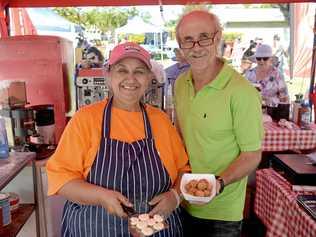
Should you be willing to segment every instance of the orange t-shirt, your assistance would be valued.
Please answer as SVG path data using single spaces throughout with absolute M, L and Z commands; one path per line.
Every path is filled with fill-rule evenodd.
M 68 123 L 61 138 L 58 146 L 54 154 L 47 162 L 48 188 L 48 195 L 56 194 L 61 187 L 68 182 L 75 179 L 86 179 L 95 158 L 100 144 L 102 124 L 103 112 L 107 102 L 106 100 L 84 107 L 78 111 Z M 173 183 L 176 179 L 180 171 L 189 171 L 188 158 L 179 135 L 174 127 L 169 120 L 166 114 L 154 107 L 146 105 L 146 111 L 149 118 L 156 147 L 161 159 L 169 174 Z M 110 138 L 130 143 L 134 141 L 142 139 L 145 137 L 143 117 L 141 112 L 130 112 L 112 107 L 110 135 Z

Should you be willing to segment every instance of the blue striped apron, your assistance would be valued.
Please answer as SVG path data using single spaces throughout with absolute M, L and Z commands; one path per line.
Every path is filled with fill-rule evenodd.
M 148 213 L 151 209 L 148 203 L 152 198 L 161 193 L 168 191 L 171 186 L 171 179 L 160 158 L 155 145 L 148 116 L 143 105 L 141 103 L 145 132 L 145 138 L 131 143 L 110 139 L 110 130 L 112 99 L 110 99 L 104 110 L 103 118 L 101 142 L 95 159 L 87 178 L 87 182 L 120 192 L 128 198 L 132 202 L 137 213 Z M 73 202 L 67 201 L 64 208 L 62 222 L 62 236 L 66 237 L 105 237 L 130 236 L 128 229 L 128 223 L 127 219 L 117 217 L 108 213 L 102 206 L 82 205 Z M 180 209 L 178 208 L 165 220 L 170 227 L 153 235 L 156 237 L 175 237 L 182 236 L 182 225 L 180 219 Z

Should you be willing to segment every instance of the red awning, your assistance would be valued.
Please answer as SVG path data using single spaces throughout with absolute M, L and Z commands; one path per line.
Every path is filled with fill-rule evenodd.
M 229 4 L 233 3 L 237 4 L 244 3 L 242 4 L 253 3 L 282 3 L 305 2 L 314 2 L 310 0 L 248 0 L 56 0 L 0 0 L 0 6 L 17 7 L 56 7 L 79 6 L 123 6 L 146 5 L 184 5 L 192 3 L 196 4 L 199 3 L 204 3 L 208 2 L 214 4 Z

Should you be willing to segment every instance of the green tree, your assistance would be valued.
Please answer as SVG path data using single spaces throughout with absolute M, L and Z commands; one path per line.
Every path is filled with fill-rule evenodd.
M 148 12 L 144 12 L 142 13 L 141 13 L 140 17 L 145 21 L 143 22 L 150 23 L 151 18 L 151 14 Z
M 65 18 L 74 23 L 89 29 L 90 28 L 96 28 L 100 30 L 100 31 L 104 33 L 109 31 L 113 32 L 115 28 L 120 27 L 126 24 L 129 17 L 132 17 L 139 14 L 135 7 L 127 9 L 111 8 L 94 8 L 90 10 L 83 10 L 82 8 L 72 7 L 68 8 L 54 8 L 54 11 Z
M 83 25 L 82 21 L 83 21 L 82 17 L 82 13 L 80 8 L 70 7 L 66 7 L 68 8 L 55 8 L 53 9 L 56 13 L 72 22 L 76 24 Z

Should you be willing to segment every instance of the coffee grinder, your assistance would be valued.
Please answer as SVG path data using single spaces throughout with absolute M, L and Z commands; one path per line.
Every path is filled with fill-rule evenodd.
M 13 148 L 15 150 L 22 151 L 25 144 L 29 143 L 29 137 L 35 133 L 35 127 L 33 114 L 33 110 L 28 108 L 19 107 L 15 108 L 4 108 L 0 109 L 0 116 L 5 120 L 5 124 L 7 132 L 8 140 L 9 147 Z
M 35 133 L 34 119 L 33 114 L 33 110 L 24 106 L 27 104 L 25 82 L 17 80 L 4 80 L 0 82 L 0 115 L 5 121 L 5 125 L 7 133 L 9 147 L 15 150 L 21 151 L 25 151 L 25 145 L 29 142 L 29 137 Z

